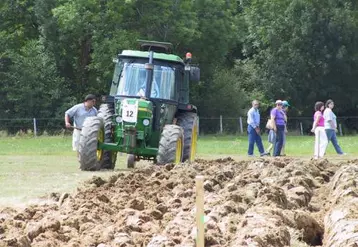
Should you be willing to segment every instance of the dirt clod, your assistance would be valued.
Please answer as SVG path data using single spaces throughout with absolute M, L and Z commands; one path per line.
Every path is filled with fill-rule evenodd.
M 105 181 L 100 177 L 94 176 L 89 180 L 86 182 L 89 184 L 93 184 L 97 186 L 98 187 L 99 187 L 105 184 L 107 182 Z
M 212 184 L 215 184 L 211 181 L 208 180 L 204 182 L 204 189 L 209 192 L 213 192 L 214 191 L 213 187 L 215 186 Z
M 26 227 L 27 235 L 30 239 L 31 240 L 32 240 L 42 233 L 45 230 L 41 227 L 43 226 L 39 223 L 29 223 Z
M 47 230 L 58 231 L 60 229 L 61 225 L 59 220 L 53 219 L 47 219 L 49 220 L 45 220 L 42 225 L 42 229 L 45 231 Z
M 161 203 L 157 205 L 156 208 L 158 210 L 163 214 L 164 214 L 168 211 L 168 207 L 163 203 Z
M 151 211 L 150 215 L 153 216 L 154 219 L 159 220 L 163 218 L 163 215 L 161 211 L 157 210 L 152 210 L 154 211 Z
M 130 208 L 138 210 L 144 210 L 145 207 L 144 206 L 145 204 L 143 199 L 139 198 L 140 199 L 136 198 L 134 200 L 133 198 L 130 202 L 129 200 L 128 207 Z

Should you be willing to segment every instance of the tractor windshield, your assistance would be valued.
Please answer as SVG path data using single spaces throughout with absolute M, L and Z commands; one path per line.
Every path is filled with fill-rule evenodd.
M 146 84 L 146 79 L 147 73 L 145 69 L 145 65 L 141 63 L 123 63 L 123 69 L 121 74 L 117 91 L 117 95 L 126 96 L 145 96 Z M 175 68 L 167 66 L 155 65 L 154 68 L 153 80 L 152 84 L 151 95 L 152 98 L 157 98 L 171 100 L 175 100 Z

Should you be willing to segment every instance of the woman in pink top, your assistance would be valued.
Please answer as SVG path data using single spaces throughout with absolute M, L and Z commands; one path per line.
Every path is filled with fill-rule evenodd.
M 323 115 L 324 107 L 324 103 L 322 102 L 316 102 L 315 107 L 314 121 L 313 126 L 311 130 L 311 132 L 315 133 L 314 159 L 322 158 L 324 156 L 328 142 L 328 141 L 324 126 L 324 119 Z

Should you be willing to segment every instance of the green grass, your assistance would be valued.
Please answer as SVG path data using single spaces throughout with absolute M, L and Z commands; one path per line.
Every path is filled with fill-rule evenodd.
M 0 191 L 0 205 L 21 205 L 25 202 L 29 202 L 36 198 L 47 195 L 52 192 L 73 192 L 80 183 L 94 175 L 109 176 L 113 172 L 83 172 L 78 169 L 79 165 L 76 159 L 76 155 L 71 148 L 71 137 L 54 136 L 54 137 L 23 138 L 17 137 L 10 137 L 2 138 L 0 144 Z M 203 136 L 199 138 L 198 147 L 198 157 L 211 159 L 230 156 L 236 159 L 247 159 L 247 137 L 241 136 Z M 289 136 L 287 140 L 286 154 L 290 156 L 298 157 L 307 159 L 312 157 L 314 137 L 309 137 Z M 344 156 L 340 156 L 336 155 L 332 146 L 330 144 L 327 153 L 327 158 L 333 160 L 341 160 L 355 158 L 358 154 L 356 147 L 358 141 L 358 137 L 339 137 L 339 141 L 344 151 L 350 155 Z M 126 157 L 124 154 L 119 154 L 118 157 L 117 169 L 124 168 Z M 264 145 L 267 146 L 267 137 L 263 136 Z M 255 146 L 255 152 L 257 155 L 257 149 Z
M 206 157 L 214 157 L 218 155 L 222 156 L 245 157 L 247 153 L 248 143 L 247 137 L 243 136 L 205 136 L 200 138 L 198 150 L 198 155 Z M 286 154 L 290 156 L 308 158 L 313 156 L 314 136 L 288 136 L 286 146 Z M 357 157 L 358 153 L 356 146 L 358 143 L 358 136 L 353 136 L 349 137 L 338 137 L 338 140 L 344 152 L 350 154 L 346 156 L 338 156 L 342 158 L 345 157 L 350 158 Z M 338 158 L 332 144 L 329 144 L 327 150 L 327 158 Z M 268 147 L 267 137 L 266 135 L 262 137 L 265 148 Z M 254 154 L 258 155 L 257 147 L 255 146 Z
M 40 137 L 36 138 L 28 137 L 13 137 L 1 138 L 0 149 L 0 155 L 61 155 L 69 155 L 73 154 L 71 146 L 71 137 L 69 136 L 62 137 L 58 136 L 52 136 L 48 137 Z

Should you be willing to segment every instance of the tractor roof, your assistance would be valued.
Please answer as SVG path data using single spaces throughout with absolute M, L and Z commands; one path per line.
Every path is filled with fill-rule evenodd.
M 184 63 L 183 59 L 182 59 L 178 56 L 171 54 L 160 53 L 154 52 L 154 59 L 162 60 L 167 61 L 175 62 L 183 64 Z M 148 58 L 149 56 L 149 52 L 147 51 L 129 50 L 123 50 L 121 54 L 119 54 L 119 56 L 126 57 L 131 57 Z
M 145 40 L 137 40 L 137 41 L 139 44 L 140 51 L 152 51 L 160 53 L 164 53 L 168 54 L 172 53 L 173 45 L 170 43 L 166 42 L 162 42 Z

